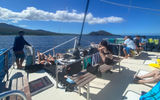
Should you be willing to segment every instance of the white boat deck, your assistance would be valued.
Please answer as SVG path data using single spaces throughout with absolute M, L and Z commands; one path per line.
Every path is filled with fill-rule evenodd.
M 121 62 L 122 70 L 119 74 L 118 69 L 118 68 L 113 69 L 113 74 L 108 73 L 104 73 L 102 76 L 102 78 L 97 78 L 93 80 L 90 84 L 90 99 L 93 100 L 122 100 L 122 96 L 124 95 L 126 91 L 131 90 L 141 94 L 141 91 L 149 91 L 151 88 L 149 86 L 141 84 L 137 84 L 133 83 L 133 77 L 138 70 L 142 69 L 148 71 L 150 71 L 154 69 L 154 68 L 148 66 L 147 63 L 149 61 L 156 61 L 156 56 L 160 54 L 159 53 L 147 52 L 142 52 L 142 54 L 138 57 L 130 58 L 122 60 Z M 83 88 L 81 97 L 78 93 L 74 92 L 65 92 L 65 90 L 64 89 L 56 88 L 55 84 L 56 84 L 54 79 L 47 73 L 43 70 L 40 71 L 35 73 L 33 73 L 29 74 L 29 81 L 32 81 L 36 79 L 40 78 L 44 76 L 48 76 L 51 81 L 53 82 L 54 86 L 34 96 L 32 96 L 32 100 L 86 100 L 87 96 L 86 91 L 83 91 Z M 12 71 L 10 76 L 16 72 L 21 72 L 25 73 L 24 71 L 11 68 Z M 147 84 L 153 86 L 155 85 L 153 84 Z

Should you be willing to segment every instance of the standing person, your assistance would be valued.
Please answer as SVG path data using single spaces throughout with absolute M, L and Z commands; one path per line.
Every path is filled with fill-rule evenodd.
M 25 56 L 24 51 L 23 52 L 24 45 L 25 45 L 31 46 L 24 38 L 23 36 L 25 32 L 23 31 L 19 31 L 18 35 L 19 33 L 19 36 L 15 37 L 15 39 L 13 49 L 14 53 L 16 57 L 16 60 L 17 68 L 21 69 L 22 68 L 22 64 L 24 60 Z
M 125 36 L 124 40 L 125 40 L 123 45 L 124 45 L 123 51 L 125 55 L 125 58 L 129 58 L 127 57 L 132 55 L 131 54 L 130 51 L 136 49 L 135 42 L 134 44 L 133 40 L 131 40 L 129 36 Z

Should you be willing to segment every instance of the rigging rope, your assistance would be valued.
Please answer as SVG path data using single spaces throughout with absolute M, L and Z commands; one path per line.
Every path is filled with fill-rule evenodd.
M 145 10 L 156 11 L 160 12 L 160 9 L 158 9 L 146 8 L 137 6 L 133 6 L 119 3 L 113 2 L 106 0 L 99 0 L 102 2 L 113 5 L 118 6 L 130 8 L 142 9 Z

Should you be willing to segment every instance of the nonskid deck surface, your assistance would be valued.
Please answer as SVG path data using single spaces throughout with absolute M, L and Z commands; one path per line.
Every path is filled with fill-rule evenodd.
M 123 59 L 121 62 L 121 66 L 122 66 L 121 70 L 122 70 L 119 74 L 118 69 L 118 67 L 113 67 L 113 72 L 115 72 L 111 74 L 109 73 L 104 73 L 102 76 L 102 78 L 97 78 L 93 80 L 90 84 L 90 96 L 91 100 L 121 100 L 122 96 L 124 95 L 126 91 L 130 90 L 134 91 L 138 93 L 141 93 L 141 91 L 149 91 L 151 88 L 149 86 L 140 84 L 134 84 L 133 82 L 133 78 L 136 72 L 141 69 L 143 70 L 150 71 L 155 69 L 151 67 L 150 67 L 146 64 L 144 64 L 148 61 L 156 61 L 156 56 L 160 54 L 159 53 L 153 52 L 142 52 L 139 56 L 126 59 Z M 65 92 L 65 89 L 57 88 L 56 90 L 55 84 L 56 84 L 54 79 L 46 72 L 43 70 L 37 72 L 29 74 L 29 82 L 35 80 L 44 76 L 46 76 L 53 82 L 54 86 L 44 91 L 33 96 L 32 95 L 32 100 L 46 100 L 44 99 L 51 100 L 86 100 L 87 94 L 85 93 L 87 92 L 82 89 L 82 93 L 81 97 L 78 93 L 74 92 Z M 20 70 L 11 68 L 10 70 L 12 70 L 10 76 L 10 77 L 15 74 L 13 73 L 22 72 L 23 74 L 27 74 L 22 70 Z M 148 85 L 152 86 L 155 84 L 149 84 Z

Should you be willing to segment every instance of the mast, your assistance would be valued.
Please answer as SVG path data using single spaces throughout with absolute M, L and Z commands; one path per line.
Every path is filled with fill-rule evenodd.
M 86 9 L 85 7 L 85 12 L 82 24 L 81 30 L 78 43 L 78 46 L 80 46 L 80 42 L 81 40 L 84 27 L 86 17 L 89 5 L 89 0 L 87 0 Z

